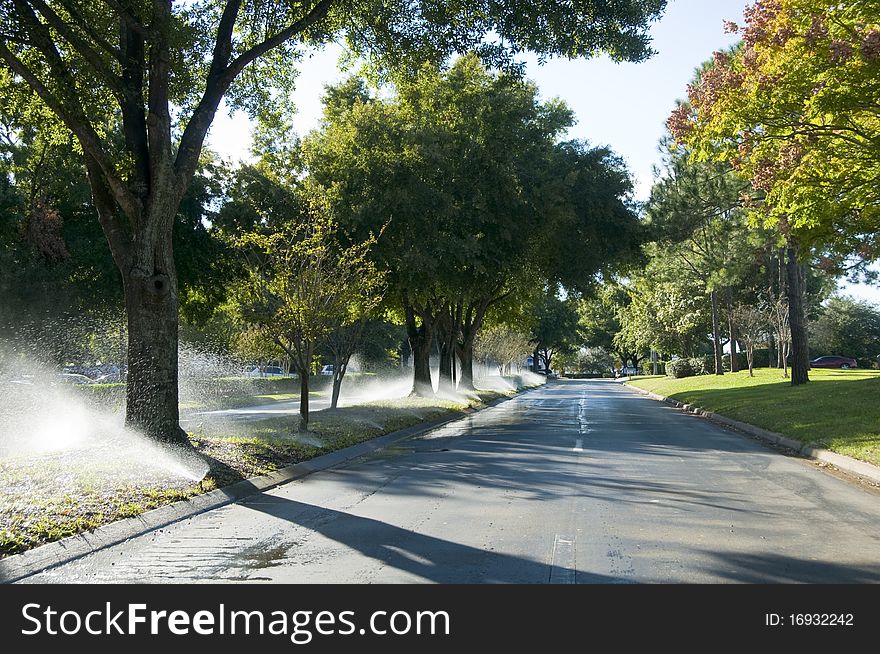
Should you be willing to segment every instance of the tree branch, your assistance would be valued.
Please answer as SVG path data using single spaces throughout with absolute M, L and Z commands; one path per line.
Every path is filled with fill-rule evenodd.
M 122 75 L 123 93 L 120 103 L 123 129 L 127 150 L 133 155 L 134 169 L 129 181 L 133 192 L 142 199 L 146 198 L 149 192 L 149 152 L 143 93 L 144 71 L 144 39 L 140 34 L 130 29 L 123 22 L 120 26 L 120 48 L 123 53 L 122 66 Z
M 221 17 L 218 27 L 217 37 L 212 55 L 212 61 L 209 70 L 209 78 L 218 77 L 225 71 L 232 53 L 232 35 L 241 5 L 241 0 L 228 0 Z
M 135 220 L 140 214 L 140 203 L 125 185 L 119 177 L 103 151 L 99 137 L 80 109 L 69 110 L 39 79 L 30 69 L 25 66 L 0 40 L 0 56 L 15 73 L 22 77 L 46 105 L 56 113 L 77 138 L 84 151 L 92 157 L 102 172 L 117 202 L 131 219 Z
M 139 20 L 117 0 L 103 0 L 105 4 L 115 11 L 119 15 L 120 19 L 128 28 L 137 33 L 147 40 L 152 40 L 156 36 L 155 32 L 152 28 L 145 25 Z
M 240 55 L 227 66 L 226 62 L 231 54 L 231 46 L 227 42 L 227 30 L 231 31 L 237 16 L 240 0 L 230 0 L 221 19 L 211 69 L 203 96 L 195 110 L 182 136 L 175 165 L 175 172 L 178 177 L 178 193 L 182 194 L 198 163 L 198 156 L 210 125 L 222 98 L 232 83 L 245 67 L 259 57 L 289 39 L 296 34 L 307 29 L 325 17 L 334 0 L 322 0 L 312 7 L 307 14 L 273 36 L 254 46 Z
M 115 94 L 120 97 L 123 91 L 120 79 L 94 49 L 74 32 L 54 11 L 42 0 L 30 0 L 49 25 L 53 27 L 94 69 L 97 74 L 101 76 Z
M 153 0 L 153 14 L 151 26 L 156 30 L 157 38 L 150 42 L 148 62 L 149 74 L 147 131 L 149 150 L 151 185 L 155 185 L 156 177 L 165 174 L 164 168 L 170 164 L 171 152 L 171 122 L 168 93 L 170 70 L 170 54 L 168 41 L 171 19 L 171 0 Z
M 296 34 L 307 29 L 326 16 L 334 0 L 320 0 L 306 15 L 273 36 L 254 46 L 240 55 L 230 64 L 225 73 L 228 86 L 240 72 L 257 58 L 286 41 Z
M 121 272 L 126 273 L 131 266 L 131 242 L 124 226 L 118 215 L 113 195 L 106 183 L 106 179 L 99 165 L 89 153 L 85 153 L 84 157 L 90 186 L 93 198 L 98 215 L 99 222 L 110 246 L 111 253 L 117 266 Z
M 79 27 L 105 52 L 121 62 L 122 58 L 122 51 L 114 46 L 89 25 L 88 20 L 84 18 L 75 5 L 69 0 L 59 0 L 60 3 Z

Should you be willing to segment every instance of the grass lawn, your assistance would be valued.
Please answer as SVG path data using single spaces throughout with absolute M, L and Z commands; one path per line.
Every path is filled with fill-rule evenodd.
M 804 443 L 814 443 L 838 453 L 880 465 L 880 371 L 815 369 L 810 371 L 810 383 L 793 388 L 778 369 L 755 369 L 755 378 L 750 378 L 747 371 L 726 374 L 722 376 L 708 375 L 677 379 L 669 377 L 635 377 L 630 383 L 634 386 L 718 413 L 725 416 L 782 434 Z
M 476 398 L 454 402 L 432 398 L 408 398 L 373 402 L 312 413 L 309 433 L 298 433 L 298 415 L 286 415 L 247 421 L 222 420 L 199 425 L 189 437 L 195 449 L 206 458 L 211 467 L 206 477 L 196 484 L 181 477 L 155 475 L 138 478 L 121 472 L 111 463 L 101 461 L 100 455 L 74 458 L 62 452 L 31 457 L 0 457 L 0 558 L 27 550 L 40 544 L 99 527 L 104 524 L 221 487 L 249 477 L 259 475 L 431 419 L 459 414 L 469 407 L 479 407 L 506 394 L 493 391 L 479 391 Z M 265 394 L 261 399 L 280 401 L 290 398 L 280 394 Z
M 244 393 L 237 395 L 231 395 L 220 398 L 203 398 L 183 400 L 178 404 L 182 412 L 218 409 L 228 409 L 271 404 L 278 402 L 297 401 L 301 398 L 298 390 L 294 392 L 262 394 L 252 394 Z M 329 396 L 329 391 L 310 391 L 309 396 L 313 399 Z M 122 405 L 120 400 L 119 409 Z

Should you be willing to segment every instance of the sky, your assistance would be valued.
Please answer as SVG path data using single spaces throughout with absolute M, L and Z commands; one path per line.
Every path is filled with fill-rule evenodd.
M 718 50 L 733 44 L 737 36 L 724 33 L 723 20 L 742 23 L 743 10 L 753 0 L 670 0 L 663 17 L 651 26 L 652 46 L 658 53 L 643 63 L 616 63 L 605 57 L 588 60 L 551 60 L 540 66 L 535 56 L 526 56 L 526 76 L 537 84 L 543 99 L 562 98 L 574 111 L 578 122 L 568 133 L 568 138 L 586 139 L 596 146 L 608 146 L 625 160 L 635 179 L 635 196 L 638 201 L 647 199 L 653 179 L 653 168 L 661 163 L 657 145 L 664 133 L 666 119 L 675 106 L 676 100 L 685 96 L 685 90 L 697 66 Z M 337 70 L 337 62 L 341 49 L 329 47 L 304 59 L 299 66 L 300 71 L 294 96 L 297 112 L 294 128 L 301 135 L 318 126 L 324 85 L 338 82 L 344 75 Z M 209 135 L 208 146 L 232 162 L 249 159 L 250 125 L 243 113 L 232 116 L 220 110 Z M 880 304 L 880 288 L 845 284 L 841 291 Z

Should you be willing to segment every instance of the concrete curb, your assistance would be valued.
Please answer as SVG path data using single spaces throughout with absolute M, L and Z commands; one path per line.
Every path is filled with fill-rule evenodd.
M 467 408 L 460 414 L 444 416 L 362 442 L 276 471 L 268 475 L 249 478 L 215 490 L 151 510 L 137 516 L 116 521 L 87 532 L 70 536 L 0 560 L 0 583 L 13 583 L 31 575 L 82 557 L 88 554 L 162 528 L 179 521 L 235 502 L 243 498 L 339 465 L 383 449 L 396 442 L 423 434 L 450 423 L 464 419 L 486 408 L 492 407 L 518 397 L 541 386 L 524 387 L 516 394 L 491 401 L 481 409 Z
M 880 485 L 880 467 L 818 447 L 814 444 L 805 444 L 775 432 L 770 431 L 708 411 L 702 408 L 680 402 L 674 399 L 625 383 L 626 386 L 657 401 L 661 401 L 687 412 L 702 416 L 713 422 L 793 451 L 802 457 L 824 462 L 864 480 Z

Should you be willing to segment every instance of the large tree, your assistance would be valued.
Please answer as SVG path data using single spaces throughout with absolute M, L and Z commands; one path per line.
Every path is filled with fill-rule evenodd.
M 366 0 L 319 0 L 305 3 L 216 0 L 134 2 L 130 0 L 7 0 L 0 5 L 0 61 L 50 109 L 76 137 L 82 150 L 96 212 L 124 282 L 129 338 L 129 371 L 126 422 L 157 438 L 180 443 L 187 442 L 179 425 L 177 372 L 178 288 L 172 237 L 173 218 L 193 176 L 208 129 L 223 98 L 257 113 L 272 107 L 273 89 L 289 90 L 295 61 L 304 48 L 344 38 L 352 51 L 379 67 L 405 67 L 421 60 L 443 61 L 453 52 L 474 49 L 497 64 L 509 64 L 522 50 L 576 58 L 603 50 L 618 59 L 639 60 L 649 55 L 647 24 L 661 13 L 666 0 L 647 0 L 610 4 L 591 0 L 573 7 L 514 2 L 443 3 Z M 113 125 L 120 126 L 124 139 L 111 138 Z
M 690 162 L 690 153 L 682 148 L 669 148 L 665 142 L 665 170 L 653 186 L 647 212 L 656 239 L 665 246 L 664 256 L 675 258 L 682 266 L 683 272 L 688 273 L 703 287 L 710 305 L 715 374 L 723 375 L 722 354 L 722 301 L 727 305 L 728 319 L 731 312 L 733 290 L 753 260 L 747 237 L 747 225 L 739 197 L 750 188 L 729 165 L 723 162 Z M 728 320 L 728 339 L 731 345 L 731 369 L 736 372 L 736 336 L 732 321 Z
M 786 240 L 787 289 L 793 352 L 792 385 L 808 382 L 808 354 L 804 299 L 806 282 L 803 263 L 816 248 L 867 261 L 877 257 L 880 156 L 877 135 L 880 129 L 876 98 L 880 92 L 880 26 L 877 0 L 845 4 L 831 0 L 761 0 L 747 8 L 744 27 L 728 23 L 728 30 L 742 34 L 743 42 L 731 51 L 715 53 L 713 61 L 703 66 L 697 81 L 688 88 L 689 102 L 676 109 L 668 124 L 678 140 L 690 144 L 702 157 L 727 159 L 751 180 L 759 216 L 768 224 L 775 226 Z
M 534 232 L 541 218 L 537 199 L 547 157 L 552 153 L 556 136 L 571 123 L 571 112 L 558 102 L 538 103 L 536 87 L 510 76 L 487 71 L 474 56 L 462 57 L 446 71 L 424 66 L 415 78 L 398 82 L 396 96 L 383 101 L 369 94 L 364 83 L 352 79 L 328 94 L 323 130 L 305 141 L 306 157 L 311 177 L 333 198 L 342 226 L 361 236 L 384 228 L 376 249 L 377 258 L 389 272 L 395 300 L 400 304 L 414 358 L 414 392 L 421 394 L 433 393 L 428 361 L 433 340 L 439 338 L 441 350 L 440 385 L 452 385 L 453 355 L 457 353 L 462 363 L 461 387 L 472 388 L 473 343 L 488 308 L 507 295 L 523 274 L 531 248 L 527 235 Z

